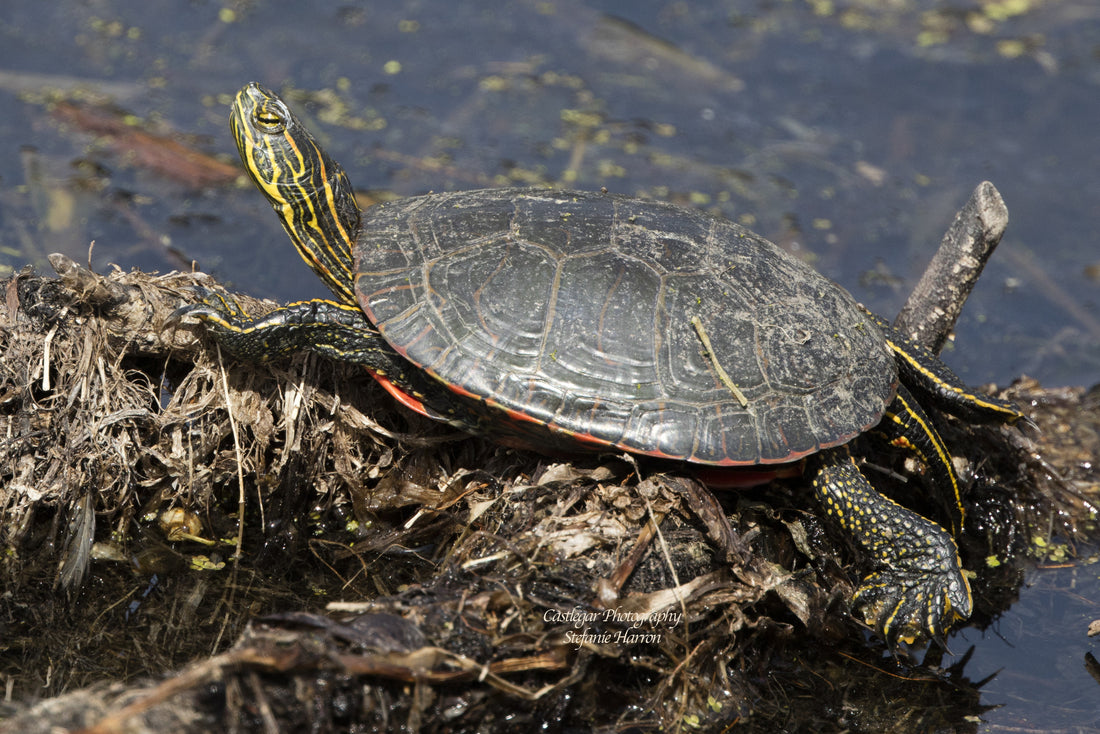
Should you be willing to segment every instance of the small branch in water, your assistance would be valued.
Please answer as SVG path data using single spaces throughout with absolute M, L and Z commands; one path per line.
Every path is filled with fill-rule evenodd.
M 959 315 L 985 264 L 1002 237 L 1008 222 L 1008 211 L 1000 194 L 992 183 L 985 181 L 977 186 L 969 200 L 958 213 L 935 255 L 895 321 L 895 326 L 913 342 L 939 353 L 955 325 Z

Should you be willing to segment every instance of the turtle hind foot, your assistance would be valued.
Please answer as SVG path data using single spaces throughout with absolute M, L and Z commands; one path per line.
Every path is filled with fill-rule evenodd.
M 971 610 L 969 585 L 962 573 L 954 569 L 931 570 L 926 568 L 918 571 L 884 569 L 870 574 L 853 596 L 853 602 L 862 609 L 864 621 L 884 639 L 892 650 L 897 650 L 902 642 L 910 646 L 920 640 L 930 639 L 945 647 L 945 634 L 955 621 L 969 617 Z

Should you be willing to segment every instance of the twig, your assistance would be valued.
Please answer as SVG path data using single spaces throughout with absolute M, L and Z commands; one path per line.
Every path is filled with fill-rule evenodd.
M 976 187 L 970 199 L 958 213 L 944 237 L 938 250 L 895 321 L 895 326 L 912 341 L 938 354 L 954 327 L 959 315 L 985 264 L 1003 235 L 1008 223 L 1008 211 L 1001 196 L 992 183 L 985 181 Z

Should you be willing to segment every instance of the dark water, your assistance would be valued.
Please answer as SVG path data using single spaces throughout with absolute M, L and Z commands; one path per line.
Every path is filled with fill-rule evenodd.
M 93 266 L 169 270 L 191 262 L 250 292 L 284 300 L 323 294 L 320 285 L 293 252 L 261 196 L 249 186 L 199 188 L 152 171 L 51 112 L 49 90 L 80 90 L 135 116 L 141 130 L 174 131 L 199 150 L 236 159 L 226 124 L 228 100 L 250 79 L 295 95 L 299 109 L 358 188 L 404 194 L 532 182 L 658 196 L 718 211 L 807 256 L 876 311 L 894 314 L 931 256 L 955 212 L 983 178 L 996 183 L 1012 213 L 1008 233 L 965 310 L 949 361 L 969 382 L 1005 382 L 1025 372 L 1050 385 L 1100 382 L 1100 8 L 1091 0 L 1033 2 L 1020 14 L 1002 18 L 1010 3 L 710 2 L 359 2 L 308 4 L 288 1 L 230 5 L 208 2 L 149 3 L 6 0 L 0 19 L 0 266 L 10 270 L 60 249 L 82 261 L 94 239 Z M 1062 572 L 1034 571 L 1021 602 L 1002 619 L 996 637 L 961 631 L 951 649 L 979 645 L 968 672 L 974 680 L 1000 669 L 982 701 L 1006 705 L 984 716 L 993 725 L 1067 726 L 1096 723 L 1100 690 L 1084 669 L 1085 624 L 1100 614 L 1096 573 L 1085 566 Z M 1054 591 L 1076 584 L 1075 604 Z M 865 10 L 864 5 L 908 6 L 897 10 Z

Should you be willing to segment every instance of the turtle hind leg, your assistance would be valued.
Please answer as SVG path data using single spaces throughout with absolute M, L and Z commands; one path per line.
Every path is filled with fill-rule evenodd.
M 895 648 L 899 640 L 912 642 L 922 635 L 941 640 L 954 620 L 968 618 L 972 609 L 970 586 L 963 573 L 956 545 L 950 534 L 938 524 L 907 509 L 876 491 L 856 466 L 846 447 L 819 452 L 808 460 L 813 488 L 828 517 L 851 535 L 876 566 L 875 571 L 865 578 L 852 599 L 863 608 L 866 621 Z
M 965 512 L 961 498 L 961 483 L 950 454 L 929 417 L 903 385 L 899 385 L 897 393 L 874 432 L 882 435 L 893 445 L 903 448 L 916 455 L 926 467 L 928 483 L 935 489 L 939 490 L 951 521 L 953 534 L 957 537 L 962 531 Z

